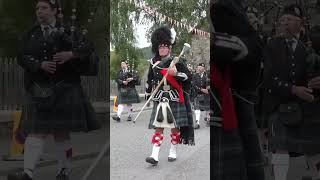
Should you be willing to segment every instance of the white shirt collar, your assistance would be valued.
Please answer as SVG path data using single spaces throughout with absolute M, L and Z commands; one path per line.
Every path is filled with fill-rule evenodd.
M 43 32 L 45 27 L 49 27 L 49 31 L 53 30 L 51 29 L 54 28 L 56 24 L 56 20 L 55 20 L 49 25 L 45 25 L 41 24 L 40 27 L 41 25 L 41 29 Z

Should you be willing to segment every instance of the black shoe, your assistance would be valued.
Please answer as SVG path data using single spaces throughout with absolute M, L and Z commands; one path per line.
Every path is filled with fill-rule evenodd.
M 118 122 L 120 122 L 120 117 L 117 116 L 113 116 L 112 119 Z
M 29 175 L 22 171 L 23 172 L 18 172 L 13 174 L 9 174 L 7 177 L 7 180 L 34 180 L 30 177 L 29 176 Z
M 200 127 L 200 125 L 196 123 L 195 127 L 193 128 L 195 129 L 199 129 Z
M 56 180 L 69 180 L 69 177 L 67 173 L 65 168 L 63 168 L 63 170 L 62 168 L 56 177 Z
M 168 157 L 168 162 L 172 162 L 176 160 L 176 158 L 170 157 Z
M 132 117 L 130 116 L 128 116 L 127 121 L 132 121 Z
M 158 160 L 157 162 L 153 157 L 147 157 L 146 159 L 146 163 L 147 162 L 155 166 L 156 165 L 158 164 Z

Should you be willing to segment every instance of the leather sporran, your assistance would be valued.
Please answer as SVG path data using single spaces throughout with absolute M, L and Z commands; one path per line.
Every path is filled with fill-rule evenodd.
M 59 85 L 60 83 L 53 85 L 55 86 L 49 87 L 42 87 L 36 83 L 34 83 L 31 87 L 29 92 L 30 92 L 32 99 L 32 100 L 35 104 L 36 107 L 38 111 L 50 111 L 55 106 L 57 98 L 61 91 L 61 87 Z
M 120 92 L 121 96 L 128 96 L 128 89 L 122 88 L 120 88 Z
M 286 104 L 280 104 L 278 112 L 279 114 L 279 119 L 282 123 L 284 125 L 288 127 L 296 127 L 302 124 L 303 123 L 302 110 L 301 105 L 298 103 L 290 103 Z

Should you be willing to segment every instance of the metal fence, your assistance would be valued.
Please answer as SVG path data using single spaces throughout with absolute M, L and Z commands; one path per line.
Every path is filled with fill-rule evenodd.
M 0 110 L 12 110 L 20 108 L 23 102 L 24 89 L 23 78 L 24 80 L 23 74 L 23 70 L 17 63 L 17 58 L 0 58 Z M 109 73 L 109 65 L 108 61 L 101 58 L 99 65 L 99 71 L 98 76 L 88 77 L 82 77 L 82 83 L 84 90 L 91 101 L 109 101 L 109 91 L 110 87 L 109 80 L 110 82 Z

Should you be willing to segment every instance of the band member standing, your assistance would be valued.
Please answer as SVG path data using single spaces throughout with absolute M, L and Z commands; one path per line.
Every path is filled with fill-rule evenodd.
M 205 116 L 204 120 L 209 123 L 210 115 L 209 117 L 210 103 L 210 94 L 209 96 L 210 83 L 206 72 L 205 71 L 205 67 L 204 63 L 200 63 L 197 67 L 197 73 L 194 75 L 192 80 L 195 93 L 194 104 L 195 115 L 196 121 L 195 129 L 199 129 L 200 127 L 200 123 L 201 111 L 205 111 Z
M 213 179 L 220 180 L 265 180 L 264 169 L 264 165 L 258 137 L 257 125 L 254 116 L 254 104 L 257 98 L 256 91 L 260 73 L 261 49 L 258 38 L 254 29 L 251 25 L 245 11 L 245 1 L 241 0 L 219 0 L 211 5 L 210 15 L 213 26 L 216 32 L 231 34 L 229 38 L 233 41 L 237 48 L 232 46 L 219 48 L 218 44 L 215 43 L 215 34 L 213 34 L 211 44 L 211 59 L 210 76 L 211 88 L 214 93 L 210 102 L 212 107 L 217 107 L 213 109 L 212 119 L 212 127 L 211 146 L 213 169 Z
M 123 61 L 122 63 L 121 61 L 121 70 L 118 72 L 116 81 L 118 85 L 118 93 L 117 100 L 118 106 L 117 115 L 112 117 L 116 121 L 120 122 L 122 113 L 123 112 L 125 108 L 127 108 L 128 114 L 127 122 L 132 120 L 131 114 L 132 112 L 132 104 L 135 103 L 140 103 L 139 96 L 135 87 L 137 85 L 138 79 L 137 73 L 136 73 L 128 68 L 128 63 L 127 61 Z
M 168 158 L 169 162 L 175 161 L 177 157 L 176 149 L 178 144 L 185 144 L 194 145 L 193 123 L 192 116 L 190 119 L 191 109 L 189 95 L 191 84 L 191 74 L 187 67 L 186 61 L 181 58 L 175 66 L 169 68 L 170 64 L 175 58 L 171 53 L 172 46 L 175 41 L 174 33 L 168 27 L 164 26 L 155 30 L 152 34 L 151 38 L 152 46 L 152 50 L 155 56 L 150 62 L 147 82 L 146 87 L 146 97 L 149 97 L 153 87 L 157 86 L 163 78 L 167 71 L 168 75 L 159 89 L 152 98 L 154 104 L 152 113 L 150 119 L 149 128 L 155 129 L 152 139 L 153 148 L 152 149 L 152 155 L 146 158 L 146 162 L 147 162 L 153 165 L 158 165 L 160 147 L 164 138 L 163 133 L 164 129 L 167 128 L 171 129 L 171 143 L 170 152 Z
M 94 127 L 90 125 L 96 124 L 95 113 L 90 103 L 85 96 L 81 84 L 81 80 L 80 76 L 83 69 L 82 65 L 87 63 L 94 48 L 77 30 L 71 31 L 69 27 L 62 25 L 56 18 L 58 6 L 56 2 L 51 0 L 38 0 L 36 4 L 36 16 L 39 24 L 34 26 L 26 35 L 24 38 L 22 51 L 18 59 L 18 63 L 24 70 L 24 85 L 26 93 L 25 97 L 26 101 L 22 113 L 21 125 L 20 130 L 28 135 L 25 141 L 24 148 L 24 171 L 8 175 L 8 180 L 32 180 L 36 165 L 39 160 L 44 148 L 45 138 L 49 135 L 53 135 L 55 140 L 58 163 L 58 173 L 56 177 L 57 180 L 67 180 L 70 169 L 70 159 L 72 155 L 72 149 L 70 141 L 70 132 L 75 131 L 89 131 L 99 128 L 99 126 Z
M 310 169 L 313 170 L 313 178 L 319 178 L 319 160 L 314 160 L 315 155 L 319 154 L 320 150 L 320 145 L 319 140 L 320 136 L 319 131 L 319 124 L 315 123 L 309 116 L 312 114 L 319 112 L 319 106 L 315 101 L 313 89 L 319 89 L 319 78 L 313 78 L 308 77 L 308 64 L 307 60 L 309 55 L 307 49 L 299 39 L 299 35 L 302 27 L 302 12 L 300 7 L 295 5 L 291 5 L 284 8 L 280 21 L 280 29 L 281 36 L 271 40 L 266 48 L 265 57 L 265 64 L 264 83 L 266 87 L 264 102 L 264 113 L 269 125 L 270 144 L 269 148 L 272 153 L 271 164 L 272 162 L 275 180 L 286 180 L 287 178 L 289 163 L 289 153 L 292 152 L 306 155 Z M 312 111 L 310 114 L 310 107 Z

